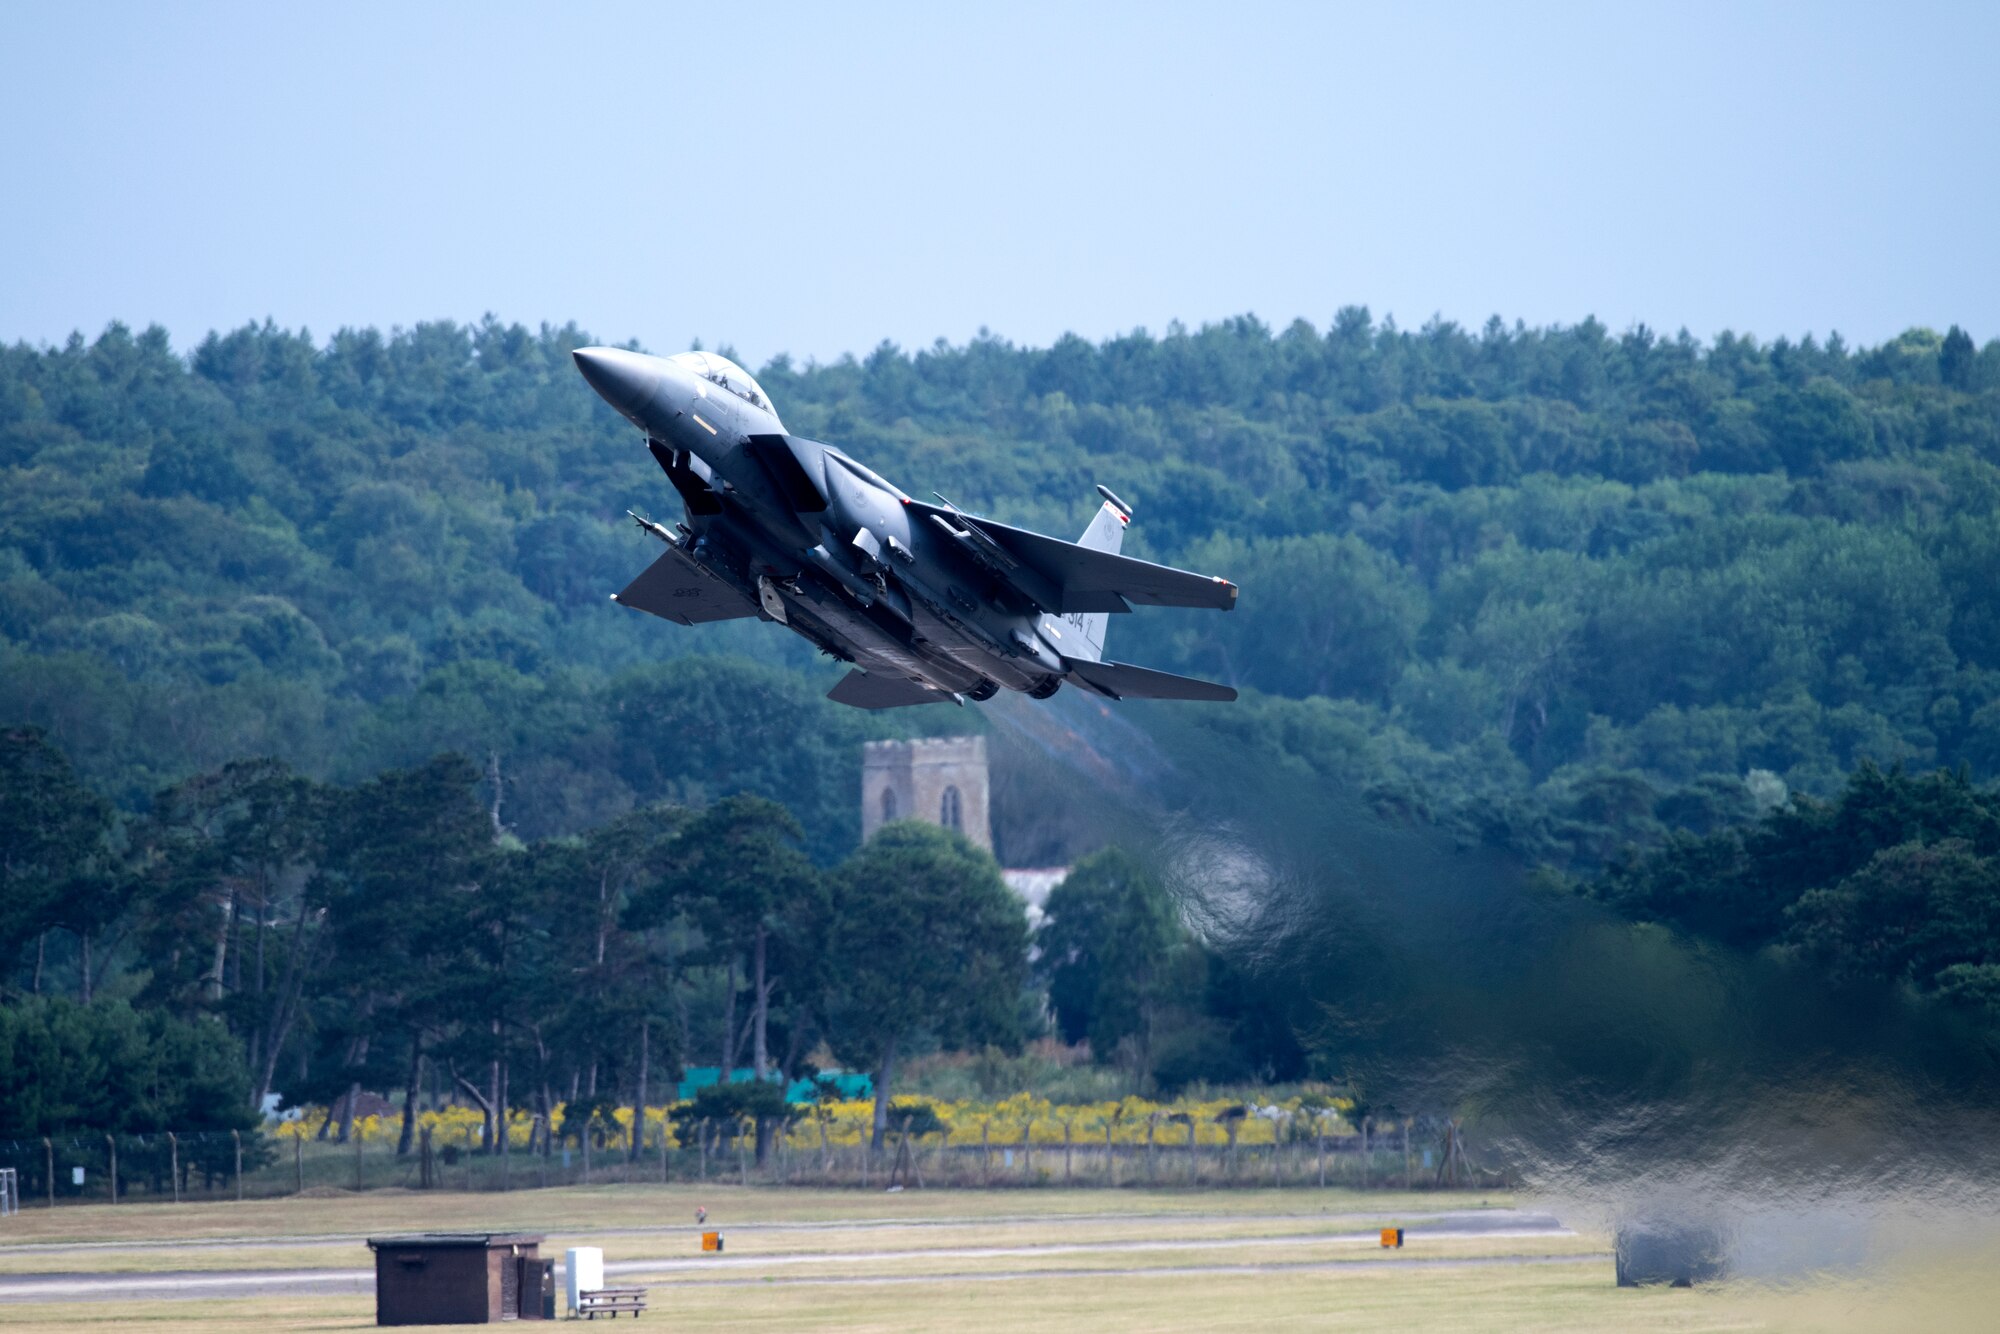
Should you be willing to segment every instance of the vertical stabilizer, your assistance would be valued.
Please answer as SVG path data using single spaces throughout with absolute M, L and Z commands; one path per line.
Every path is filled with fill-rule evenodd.
M 1130 514 L 1107 499 L 1077 542 L 1083 547 L 1115 554 L 1120 553 L 1125 528 Z M 1101 661 L 1109 612 L 1093 612 L 1079 614 L 1073 618 L 1088 645 L 1086 657 Z

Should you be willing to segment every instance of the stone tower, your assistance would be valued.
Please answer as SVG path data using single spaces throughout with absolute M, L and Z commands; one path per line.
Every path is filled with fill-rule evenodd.
M 862 833 L 864 842 L 884 823 L 900 819 L 916 819 L 958 830 L 975 845 L 991 852 L 988 766 L 984 736 L 971 736 L 865 743 L 862 782 Z

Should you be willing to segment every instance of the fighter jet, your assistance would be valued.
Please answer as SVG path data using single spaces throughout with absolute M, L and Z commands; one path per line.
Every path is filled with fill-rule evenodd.
M 1102 697 L 1230 701 L 1238 693 L 1228 686 L 1107 660 L 1103 656 L 1107 617 L 1143 605 L 1232 609 L 1239 591 L 1231 582 L 1119 555 L 1132 510 L 1107 487 L 1096 487 L 1104 502 L 1078 542 L 1067 542 L 913 497 L 839 449 L 787 433 L 769 397 L 749 374 L 724 356 L 698 350 L 663 358 L 616 348 L 591 347 L 572 353 L 582 375 L 602 398 L 643 432 L 647 447 L 684 505 L 685 519 L 672 527 L 632 515 L 666 550 L 613 599 L 684 626 L 751 617 L 777 622 L 853 668 L 828 697 L 865 710 L 993 698 L 1003 687 L 1045 700 L 1067 682 Z

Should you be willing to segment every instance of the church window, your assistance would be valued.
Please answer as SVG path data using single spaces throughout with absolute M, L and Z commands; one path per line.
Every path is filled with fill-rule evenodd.
M 956 786 L 947 786 L 944 791 L 941 802 L 940 821 L 943 827 L 954 830 L 962 830 L 963 824 L 961 796 Z

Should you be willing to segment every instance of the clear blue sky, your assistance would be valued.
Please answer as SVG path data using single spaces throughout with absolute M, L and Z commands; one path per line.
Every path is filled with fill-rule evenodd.
M 823 360 L 891 338 L 907 347 L 991 330 L 1029 344 L 1252 312 L 1276 325 L 1362 303 L 1411 327 L 1429 318 L 1607 324 L 1881 340 L 1910 325 L 1962 323 L 1982 342 L 2000 333 L 2000 4 L 1194 5 L 114 4 L 14 2 L 0 9 L 0 340 L 53 341 L 112 321 L 165 324 L 184 347 L 210 329 L 267 317 L 314 333 L 435 318 L 577 321 L 600 336 L 675 350 L 697 336 L 760 361 L 780 351 Z

